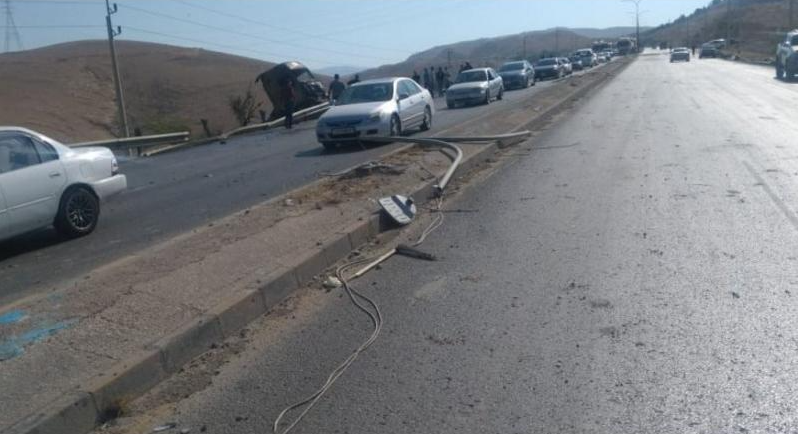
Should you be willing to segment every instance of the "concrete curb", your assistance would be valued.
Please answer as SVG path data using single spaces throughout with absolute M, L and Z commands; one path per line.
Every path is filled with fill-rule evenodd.
M 232 295 L 208 311 L 144 349 L 134 357 L 119 363 L 108 372 L 68 393 L 57 398 L 45 407 L 20 420 L 11 427 L 9 434 L 78 434 L 90 431 L 113 416 L 123 406 L 181 369 L 184 364 L 210 349 L 212 345 L 236 334 L 239 330 L 265 313 L 320 274 L 377 235 L 395 236 L 399 233 L 376 213 L 368 218 L 354 224 L 344 231 L 336 233 L 320 246 L 306 253 L 294 264 L 275 270 L 263 279 L 258 287 Z M 585 86 L 547 109 L 518 129 L 547 122 L 567 106 L 608 81 L 611 75 L 607 76 Z M 463 160 L 458 171 L 463 174 L 488 161 L 500 148 L 493 142 Z M 437 179 L 432 179 L 414 192 L 408 192 L 420 205 L 432 198 Z M 614 71 L 619 74 L 632 61 Z M 388 154 L 399 152 L 413 145 L 408 145 Z

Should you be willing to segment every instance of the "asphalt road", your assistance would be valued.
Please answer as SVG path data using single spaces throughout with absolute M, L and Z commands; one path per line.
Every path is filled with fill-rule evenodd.
M 40 231 L 0 244 L 0 306 L 27 295 L 65 285 L 93 269 L 230 214 L 266 200 L 317 179 L 320 173 L 335 172 L 375 158 L 399 145 L 371 146 L 367 150 L 354 146 L 331 153 L 325 152 L 315 139 L 315 122 L 301 123 L 290 133 L 284 130 L 230 138 L 225 146 L 217 143 L 154 157 L 121 161 L 121 171 L 128 176 L 129 190 L 105 205 L 98 229 L 91 236 L 76 240 L 63 240 L 51 229 Z M 504 100 L 489 105 L 447 110 L 442 99 L 436 99 L 437 109 L 433 130 L 424 135 L 433 135 L 486 113 L 504 110 L 533 96 L 542 89 L 553 84 L 548 80 L 526 90 L 506 91 Z
M 380 304 L 386 323 L 379 340 L 347 371 L 293 433 L 670 433 L 793 432 L 798 423 L 798 356 L 798 216 L 798 155 L 794 139 L 798 133 L 798 84 L 775 81 L 769 69 L 710 60 L 671 65 L 663 54 L 642 57 L 567 118 L 536 139 L 513 163 L 447 206 L 477 212 L 447 214 L 446 222 L 422 247 L 443 260 L 431 263 L 396 257 L 355 285 Z M 179 401 L 174 412 L 156 412 L 152 423 L 175 421 L 182 427 L 209 433 L 267 433 L 280 409 L 309 395 L 369 332 L 370 323 L 339 292 L 310 291 L 254 329 L 250 344 L 221 369 L 208 387 Z

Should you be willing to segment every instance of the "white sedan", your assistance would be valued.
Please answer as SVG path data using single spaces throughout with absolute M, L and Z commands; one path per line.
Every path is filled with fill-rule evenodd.
M 32 230 L 52 225 L 65 236 L 76 237 L 90 234 L 97 225 L 100 213 L 100 202 L 126 189 L 127 185 L 126 176 L 119 174 L 116 157 L 109 149 L 100 147 L 70 148 L 34 131 L 16 127 L 0 127 L 0 241 Z
M 340 143 L 359 141 L 367 141 L 371 137 L 392 137 L 401 135 L 405 131 L 417 127 L 424 131 L 431 128 L 434 111 L 433 99 L 429 91 L 420 87 L 415 81 L 405 78 L 385 78 L 364 81 L 353 85 L 344 91 L 331 108 L 319 118 L 316 129 L 318 141 L 327 149 L 333 149 Z

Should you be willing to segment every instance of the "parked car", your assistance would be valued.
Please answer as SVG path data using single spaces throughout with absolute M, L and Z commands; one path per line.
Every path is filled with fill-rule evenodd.
M 322 115 L 317 122 L 316 132 L 318 141 L 328 150 L 334 149 L 341 143 L 361 141 L 368 141 L 368 137 L 390 137 L 399 136 L 404 132 L 416 127 L 423 131 L 431 129 L 434 113 L 434 105 L 432 96 L 428 90 L 424 89 L 411 79 L 397 77 L 368 80 L 354 84 L 345 90 L 336 101 L 335 105 Z
M 778 44 L 776 54 L 775 64 L 777 77 L 781 79 L 782 78 L 793 79 L 798 71 L 798 29 L 787 34 L 784 41 Z
M 608 60 L 605 54 L 603 53 L 597 53 L 596 56 L 597 61 L 599 64 L 604 63 L 606 63 Z
M 582 63 L 582 59 L 580 56 L 576 55 L 572 55 L 570 58 L 573 70 L 578 71 L 580 71 L 584 69 L 584 67 Z
M 699 58 L 710 58 L 708 57 L 714 58 L 718 57 L 719 51 L 716 46 L 709 44 L 705 44 L 701 46 L 699 54 Z
M 573 67 L 570 61 L 567 57 L 560 57 L 558 58 L 557 58 L 560 63 L 564 75 L 571 75 L 573 72 Z
M 454 84 L 448 88 L 446 93 L 447 107 L 453 108 L 460 104 L 466 104 L 481 103 L 488 104 L 494 99 L 499 100 L 503 99 L 504 85 L 502 77 L 491 68 L 477 68 L 466 70 L 459 73 Z
M 593 50 L 588 48 L 589 49 L 581 49 L 576 51 L 575 53 L 582 58 L 582 64 L 584 68 L 590 68 L 596 66 L 598 62 L 596 54 Z
M 679 47 L 672 50 L 670 57 L 670 62 L 672 63 L 678 61 L 683 61 L 690 62 L 690 58 L 691 54 L 689 49 L 685 47 Z
M 539 60 L 535 65 L 535 72 L 538 79 L 541 80 L 547 78 L 559 78 L 564 75 L 562 66 L 557 58 L 545 58 Z
M 521 88 L 525 88 L 535 84 L 536 81 L 534 68 L 527 60 L 520 61 L 508 62 L 502 65 L 498 72 L 503 81 L 505 89 L 510 89 L 516 87 Z
M 37 229 L 53 225 L 63 236 L 76 237 L 87 235 L 95 229 L 99 220 L 101 203 L 127 188 L 126 176 L 120 174 L 117 160 L 111 150 L 101 147 L 71 148 L 39 133 L 21 127 L 0 127 L 0 241 Z

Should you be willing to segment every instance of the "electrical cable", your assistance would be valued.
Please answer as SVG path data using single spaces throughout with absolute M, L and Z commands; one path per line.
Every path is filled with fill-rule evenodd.
M 213 13 L 218 15 L 227 17 L 273 29 L 300 35 L 310 39 L 315 39 L 324 40 L 341 44 L 375 50 L 386 51 L 391 51 L 403 53 L 407 53 L 407 50 L 403 50 L 392 48 L 380 47 L 325 37 L 326 36 L 312 34 L 290 28 L 279 26 L 261 21 L 251 19 L 247 17 L 229 13 L 203 6 L 197 5 L 185 0 L 176 0 L 180 3 L 189 7 Z
M 203 40 L 172 35 L 161 32 L 149 30 L 127 25 L 124 25 L 124 28 L 136 32 L 158 36 L 195 43 L 203 44 L 210 47 L 216 47 L 224 49 L 228 49 L 268 56 L 277 57 L 282 57 L 284 56 L 274 53 L 268 52 L 224 44 L 220 44 Z M 307 60 L 321 64 L 333 66 L 333 64 L 329 62 L 311 58 L 304 58 Z
M 338 378 L 347 370 L 358 357 L 376 341 L 382 329 L 383 323 L 383 316 L 376 302 L 354 289 L 344 275 L 345 271 L 357 265 L 368 263 L 366 267 L 354 274 L 353 278 L 359 277 L 378 263 L 390 256 L 397 250 L 393 249 L 389 252 L 382 255 L 359 259 L 340 266 L 336 270 L 336 276 L 340 281 L 351 302 L 369 317 L 373 325 L 373 330 L 371 334 L 352 354 L 333 370 L 323 385 L 314 393 L 301 401 L 289 406 L 279 413 L 272 427 L 274 434 L 288 434 L 304 417 L 333 385 Z M 422 233 L 413 246 L 416 247 L 423 243 L 429 235 L 440 227 L 443 223 L 443 216 L 442 207 L 444 198 L 440 195 L 437 199 L 437 209 L 438 215 L 433 221 Z M 283 431 L 279 431 L 281 422 L 288 412 L 304 406 L 303 410 Z M 357 300 L 363 301 L 366 305 Z
M 334 54 L 385 61 L 391 61 L 396 60 L 375 56 L 366 55 L 314 47 L 298 44 L 291 41 L 280 41 L 267 38 L 253 34 L 229 29 L 175 16 L 134 6 L 127 4 L 121 6 L 130 10 L 158 17 L 173 20 L 179 22 L 193 25 L 213 30 L 250 38 L 276 44 L 290 45 L 298 48 Z

